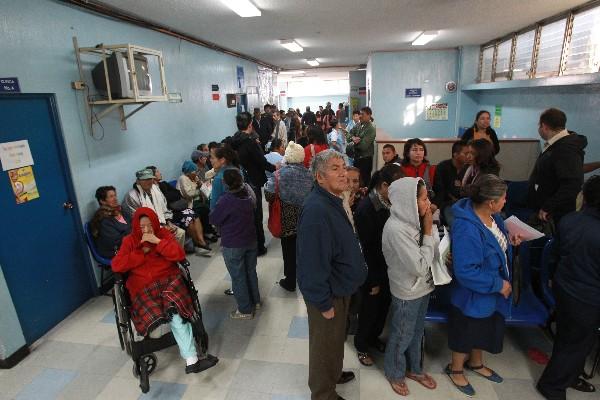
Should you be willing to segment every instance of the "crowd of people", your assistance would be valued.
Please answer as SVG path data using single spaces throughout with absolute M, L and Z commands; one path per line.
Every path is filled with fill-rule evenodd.
M 216 363 L 215 357 L 196 355 L 185 326 L 191 312 L 186 307 L 186 289 L 180 285 L 173 263 L 184 256 L 183 247 L 207 257 L 212 255 L 210 244 L 220 240 L 224 262 L 233 282 L 226 294 L 233 294 L 238 307 L 229 314 L 232 319 L 251 320 L 262 306 L 256 269 L 257 257 L 266 254 L 263 214 L 263 192 L 270 211 L 268 228 L 281 242 L 284 275 L 278 283 L 285 291 L 301 290 L 307 308 L 309 329 L 309 385 L 312 400 L 340 399 L 335 386 L 353 380 L 354 373 L 342 370 L 349 319 L 356 317 L 355 347 L 360 364 L 374 366 L 373 350 L 385 354 L 383 370 L 395 394 L 409 395 L 408 379 L 433 390 L 438 384 L 421 363 L 421 343 L 430 296 L 437 285 L 449 284 L 451 293 L 448 320 L 448 346 L 453 354 L 444 370 L 455 387 L 466 396 L 476 394 L 464 370 L 499 384 L 504 379 L 484 363 L 483 353 L 501 353 L 511 293 L 513 250 L 523 238 L 506 230 L 502 214 L 506 201 L 507 185 L 500 177 L 501 166 L 495 158 L 501 149 L 487 111 L 478 112 L 473 126 L 452 147 L 451 158 L 434 166 L 427 158 L 427 145 L 417 137 L 406 142 L 401 156 L 390 143 L 382 147 L 383 167 L 373 173 L 376 128 L 372 110 L 366 106 L 347 115 L 342 103 L 334 113 L 330 103 L 315 113 L 290 109 L 286 112 L 269 105 L 236 116 L 237 132 L 218 143 L 201 144 L 183 164 L 177 184 L 165 182 L 158 168 L 150 166 L 137 171 L 135 182 L 120 206 L 114 186 L 99 187 L 95 195 L 100 206 L 91 224 L 100 255 L 113 259 L 113 270 L 130 272 L 127 284 L 132 298 L 134 327 L 142 336 L 150 333 L 158 323 L 170 322 L 186 366 L 186 373 L 203 371 Z M 566 115 L 558 109 L 549 109 L 540 114 L 538 131 L 545 144 L 529 180 L 528 204 L 533 212 L 528 224 L 555 232 L 557 331 L 552 358 L 537 386 L 546 399 L 564 399 L 567 387 L 593 391 L 593 386 L 579 377 L 600 321 L 600 257 L 596 257 L 599 242 L 600 180 L 594 177 L 583 183 L 585 137 L 566 130 Z M 438 226 L 450 226 L 451 252 L 440 255 Z M 576 213 L 576 198 L 583 188 L 584 207 Z M 386 344 L 381 336 L 389 313 L 390 329 Z M 151 318 L 144 315 L 144 304 L 155 304 Z

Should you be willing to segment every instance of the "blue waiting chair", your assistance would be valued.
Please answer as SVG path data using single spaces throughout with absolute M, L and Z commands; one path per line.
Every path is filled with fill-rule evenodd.
M 105 291 L 103 290 L 105 283 L 104 279 L 105 273 L 111 272 L 111 260 L 103 257 L 99 254 L 97 249 L 92 235 L 90 229 L 89 222 L 84 224 L 85 239 L 89 249 L 101 272 L 100 281 L 100 290 L 101 294 L 105 294 Z

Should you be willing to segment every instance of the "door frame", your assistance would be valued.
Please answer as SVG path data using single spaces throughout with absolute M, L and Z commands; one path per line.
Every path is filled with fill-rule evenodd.
M 57 144 L 61 171 L 65 179 L 67 194 L 71 202 L 75 205 L 71 211 L 74 220 L 78 247 L 81 249 L 83 256 L 83 266 L 87 271 L 88 281 L 95 295 L 99 294 L 98 284 L 93 270 L 89 250 L 84 239 L 85 235 L 81 215 L 79 210 L 78 201 L 73 183 L 69 160 L 66 149 L 58 105 L 55 93 L 24 93 L 0 94 L 0 99 L 17 97 L 21 99 L 44 99 L 48 102 L 51 119 L 55 134 L 54 138 Z

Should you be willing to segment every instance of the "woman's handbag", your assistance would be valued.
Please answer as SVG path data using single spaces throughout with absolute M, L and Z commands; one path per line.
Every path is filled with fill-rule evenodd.
M 188 201 L 182 198 L 179 199 L 168 204 L 168 208 L 172 210 L 173 211 L 182 211 L 188 208 Z
M 274 200 L 269 203 L 269 209 L 268 228 L 272 235 L 277 238 L 281 237 L 282 230 L 281 217 L 281 202 L 279 194 L 279 171 L 274 172 L 275 186 Z

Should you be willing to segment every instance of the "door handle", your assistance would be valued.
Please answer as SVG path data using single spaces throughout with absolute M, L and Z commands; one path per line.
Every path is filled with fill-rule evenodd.
M 74 207 L 74 205 L 69 201 L 63 203 L 63 208 L 66 209 L 73 209 Z

